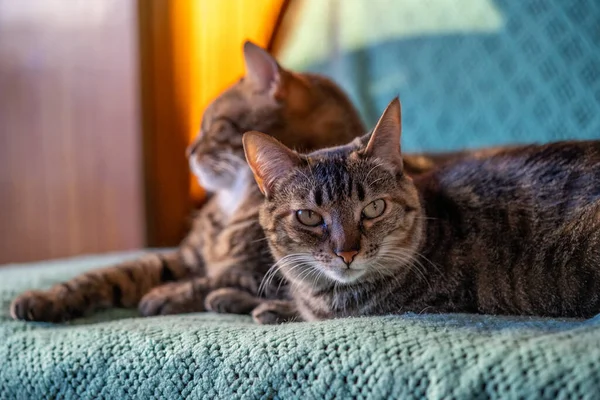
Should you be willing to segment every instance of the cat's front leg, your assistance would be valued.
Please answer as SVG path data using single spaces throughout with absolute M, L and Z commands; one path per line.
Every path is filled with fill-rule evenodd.
M 303 320 L 298 312 L 294 302 L 289 300 L 267 300 L 258 305 L 252 312 L 252 316 L 255 322 L 259 324 L 269 325 L 286 323 L 289 322 L 298 322 Z
M 248 314 L 264 301 L 258 297 L 246 291 L 230 287 L 223 287 L 212 291 L 207 296 L 204 304 L 207 311 L 210 311 L 220 313 L 243 314 Z
M 142 296 L 156 286 L 162 283 L 183 278 L 189 274 L 189 269 L 183 265 L 179 252 L 158 254 L 149 254 L 140 258 L 102 269 L 90 271 L 66 282 L 57 284 L 47 290 L 34 290 L 23 293 L 14 300 L 10 307 L 11 316 L 15 319 L 28 321 L 61 322 L 85 315 L 97 309 L 113 307 L 135 307 Z
M 231 269 L 217 277 L 197 277 L 182 281 L 169 283 L 155 288 L 143 297 L 138 308 L 143 316 L 178 314 L 183 313 L 209 311 L 224 313 L 247 314 L 259 304 L 261 300 L 255 296 L 258 290 L 259 277 L 250 272 Z
M 208 277 L 197 277 L 186 280 L 168 283 L 157 287 L 148 292 L 141 300 L 138 307 L 140 313 L 144 316 L 169 315 L 205 311 L 204 304 L 204 299 L 211 289 L 211 283 Z

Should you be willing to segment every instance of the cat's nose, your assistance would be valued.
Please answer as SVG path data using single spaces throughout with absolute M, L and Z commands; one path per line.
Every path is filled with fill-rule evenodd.
M 350 264 L 358 253 L 358 251 L 356 250 L 350 250 L 348 251 L 335 251 L 335 254 L 339 257 L 343 259 L 344 263 L 349 266 Z

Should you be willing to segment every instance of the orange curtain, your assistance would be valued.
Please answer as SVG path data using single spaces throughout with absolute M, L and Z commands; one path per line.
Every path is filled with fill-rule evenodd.
M 174 75 L 174 88 L 177 101 L 178 114 L 183 118 L 190 140 L 196 135 L 204 109 L 212 99 L 241 76 L 244 71 L 242 48 L 243 42 L 248 39 L 265 48 L 272 36 L 284 0 L 178 0 L 172 2 L 173 55 Z M 202 189 L 198 185 L 193 177 L 190 184 L 191 195 L 194 200 L 201 200 L 203 195 Z

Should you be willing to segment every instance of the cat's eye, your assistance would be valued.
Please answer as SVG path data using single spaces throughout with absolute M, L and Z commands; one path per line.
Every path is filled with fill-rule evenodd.
M 367 219 L 373 219 L 378 217 L 382 215 L 385 210 L 386 205 L 384 199 L 379 199 L 372 202 L 365 207 L 362 212 L 363 217 Z
M 313 227 L 323 224 L 323 219 L 321 215 L 311 210 L 296 210 L 296 216 L 299 222 L 306 226 Z

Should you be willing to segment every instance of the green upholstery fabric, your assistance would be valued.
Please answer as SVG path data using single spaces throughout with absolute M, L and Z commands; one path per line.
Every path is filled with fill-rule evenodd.
M 297 17 L 298 30 L 291 36 L 280 56 L 282 64 L 290 68 L 324 73 L 334 77 L 349 93 L 360 109 L 368 126 L 372 127 L 385 107 L 394 96 L 400 95 L 403 107 L 403 148 L 407 151 L 446 150 L 514 143 L 544 142 L 568 139 L 600 139 L 600 0 L 407 0 L 343 1 L 305 0 L 306 6 Z
M 256 326 L 248 317 L 204 314 L 139 319 L 132 310 L 111 310 L 66 325 L 14 322 L 8 316 L 9 301 L 18 293 L 31 287 L 45 287 L 88 269 L 107 265 L 136 255 L 132 253 L 82 258 L 12 267 L 0 268 L 0 399 L 75 398 L 144 398 L 222 398 L 226 399 L 243 398 L 319 399 L 330 398 L 499 398 L 597 398 L 600 394 L 600 317 L 585 321 L 457 315 L 412 315 L 340 320 L 315 323 L 297 323 L 280 326 Z

